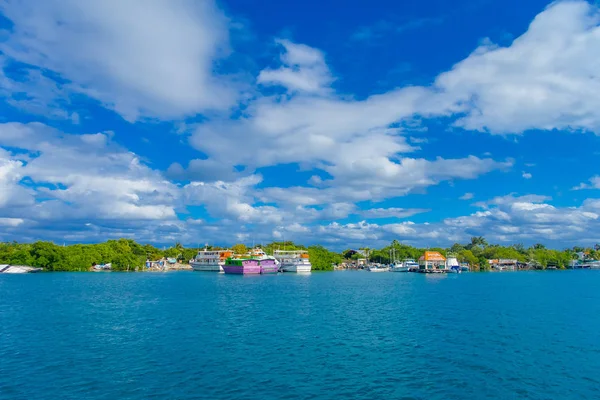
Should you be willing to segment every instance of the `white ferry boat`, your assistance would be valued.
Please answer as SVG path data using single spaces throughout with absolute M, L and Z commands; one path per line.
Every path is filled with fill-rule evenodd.
M 275 250 L 274 255 L 275 259 L 279 262 L 281 266 L 281 270 L 285 272 L 289 272 L 306 273 L 311 272 L 312 266 L 309 260 L 308 252 L 300 250 L 289 251 L 279 250 Z
M 234 254 L 228 250 L 209 250 L 205 249 L 199 251 L 194 259 L 189 261 L 194 271 L 205 271 L 224 272 L 222 266 L 227 258 L 232 256 Z

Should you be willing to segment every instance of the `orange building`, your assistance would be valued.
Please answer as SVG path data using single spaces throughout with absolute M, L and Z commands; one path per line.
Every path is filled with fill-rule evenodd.
M 419 272 L 444 272 L 447 270 L 446 259 L 441 253 L 434 251 L 426 251 L 423 256 L 419 257 Z

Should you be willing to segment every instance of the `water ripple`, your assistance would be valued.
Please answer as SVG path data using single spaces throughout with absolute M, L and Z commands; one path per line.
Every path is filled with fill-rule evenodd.
M 464 274 L 460 276 L 429 277 L 417 274 L 375 274 L 351 272 L 245 277 L 195 273 L 137 274 L 40 274 L 24 276 L 0 276 L 0 399 L 62 398 L 67 399 L 373 399 L 378 398 L 401 399 L 569 399 L 600 398 L 600 345 L 597 341 L 600 306 L 600 274 L 595 271 L 571 271 L 562 273 Z

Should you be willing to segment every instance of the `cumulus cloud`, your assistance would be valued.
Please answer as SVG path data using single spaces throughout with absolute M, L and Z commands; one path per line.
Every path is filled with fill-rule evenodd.
M 257 79 L 259 83 L 267 85 L 279 85 L 284 87 L 291 91 L 300 91 L 308 93 L 325 93 L 329 91 L 329 87 L 333 80 L 333 78 L 325 62 L 323 53 L 317 49 L 301 44 L 297 44 L 285 39 L 279 39 L 275 42 L 281 46 L 284 50 L 280 57 L 282 65 L 279 69 L 266 69 L 261 71 Z
M 436 79 L 435 86 L 456 97 L 464 109 L 465 115 L 456 122 L 457 126 L 474 130 L 486 130 L 493 133 L 519 133 L 531 129 L 579 129 L 600 132 L 600 98 L 596 95 L 600 90 L 600 13 L 598 7 L 584 1 L 564 1 L 553 3 L 532 21 L 526 33 L 515 39 L 509 47 L 502 47 L 488 41 L 475 50 L 469 57 L 455 65 L 452 70 L 442 74 Z
M 532 174 L 528 172 L 523 172 L 522 175 L 523 178 L 526 179 L 530 179 L 532 178 Z
M 86 135 L 67 135 L 41 124 L 34 123 L 30 124 L 9 123 L 0 125 L 0 146 L 21 149 L 19 153 L 10 156 L 8 160 L 0 155 L 0 184 L 4 189 L 0 198 L 0 209 L 4 214 L 20 213 L 19 217 L 31 219 L 59 221 L 63 220 L 96 221 L 159 220 L 175 218 L 174 203 L 171 193 L 175 186 L 163 179 L 160 175 L 143 164 L 137 156 L 111 143 L 108 135 L 101 133 Z M 30 197 L 26 200 L 30 207 L 24 213 L 11 207 L 10 200 L 15 196 L 22 198 L 26 194 Z M 37 201 L 32 205 L 34 195 Z
M 121 235 L 149 241 L 246 240 L 267 240 L 283 237 L 338 246 L 368 242 L 376 245 L 397 238 L 417 244 L 446 244 L 480 234 L 499 241 L 546 239 L 565 242 L 598 237 L 599 202 L 591 199 L 577 207 L 563 208 L 552 206 L 548 197 L 507 195 L 475 204 L 481 209 L 473 214 L 420 224 L 409 221 L 382 225 L 366 220 L 409 217 L 428 210 L 417 208 L 365 208 L 360 202 L 375 202 L 424 191 L 439 183 L 478 178 L 489 172 L 513 168 L 514 160 L 477 156 L 418 153 L 429 141 L 428 133 L 411 138 L 415 122 L 437 117 L 457 118 L 455 126 L 495 133 L 520 133 L 529 129 L 598 130 L 600 120 L 598 96 L 599 47 L 598 8 L 583 1 L 554 3 L 536 17 L 526 32 L 505 48 L 486 42 L 464 60 L 436 78 L 431 86 L 408 86 L 362 97 L 334 91 L 335 78 L 323 50 L 279 38 L 274 63 L 256 75 L 256 86 L 233 115 L 208 113 L 200 124 L 189 125 L 189 145 L 202 152 L 202 159 L 176 161 L 164 174 L 149 167 L 138 155 L 116 144 L 109 133 L 65 134 L 40 124 L 2 124 L 0 132 L 0 239 L 16 232 L 31 239 L 44 230 L 67 240 L 100 240 Z M 9 103 L 28 112 L 77 121 L 79 116 L 68 110 L 73 94 L 86 94 L 131 121 L 144 118 L 171 119 L 213 109 L 228 109 L 240 95 L 217 70 L 215 61 L 228 51 L 228 22 L 212 1 L 51 1 L 41 2 L 2 3 L 2 11 L 15 25 L 0 48 L 3 54 L 0 93 Z M 294 164 L 313 175 L 305 184 L 269 186 L 258 171 L 283 164 Z M 24 80 L 11 76 L 9 64 L 18 61 L 24 70 Z M 187 207 L 204 208 L 208 217 L 189 216 Z M 576 188 L 600 188 L 600 179 L 595 177 Z M 338 220 L 357 215 L 366 221 L 344 224 Z M 466 193 L 460 199 L 471 200 L 474 194 Z
M 19 2 L 3 2 L 0 11 L 15 24 L 7 39 L 0 44 L 0 49 L 7 57 L 32 66 L 29 73 L 38 75 L 38 79 L 31 81 L 30 87 L 39 81 L 40 70 L 51 70 L 67 83 L 61 85 L 61 92 L 67 87 L 69 92 L 86 94 L 130 120 L 146 117 L 172 118 L 196 113 L 203 110 L 224 108 L 234 104 L 235 94 L 224 80 L 214 76 L 214 61 L 228 49 L 228 21 L 211 0 L 199 2 L 186 0 L 160 1 L 47 0 L 42 2 L 28 0 Z M 38 100 L 48 100 L 43 94 Z
M 588 183 L 581 183 L 581 184 L 577 186 L 572 188 L 572 190 L 594 189 L 600 189 L 600 176 L 593 176 L 589 181 Z
M 463 200 L 470 200 L 474 198 L 474 194 L 472 193 L 467 192 L 462 196 L 458 199 Z
M 414 215 L 424 213 L 430 211 L 429 209 L 407 208 L 398 208 L 392 207 L 390 208 L 377 208 L 367 209 L 360 212 L 362 216 L 369 219 L 386 218 L 405 218 L 410 217 Z

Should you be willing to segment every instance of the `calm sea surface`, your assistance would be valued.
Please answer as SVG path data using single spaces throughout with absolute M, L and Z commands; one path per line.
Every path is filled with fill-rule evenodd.
M 409 273 L 350 272 L 245 277 L 206 273 L 55 273 L 24 275 L 0 275 L 0 399 L 445 399 L 600 399 L 600 271 L 563 271 L 500 273 L 468 273 L 459 275 L 431 276 Z

